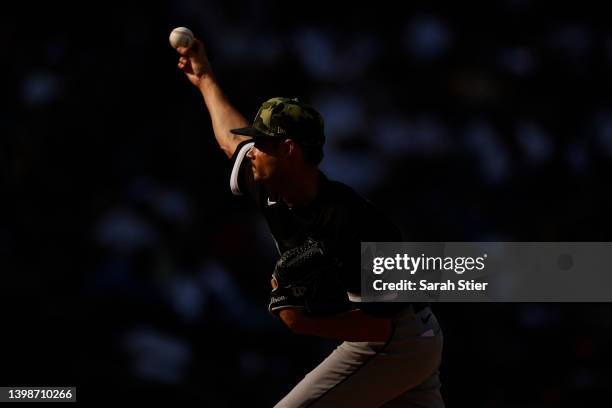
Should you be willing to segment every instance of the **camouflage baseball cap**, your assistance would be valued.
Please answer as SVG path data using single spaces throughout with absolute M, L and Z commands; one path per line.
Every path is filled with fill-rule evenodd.
M 232 133 L 249 136 L 256 138 L 289 138 L 294 140 L 299 144 L 310 147 L 322 147 L 325 141 L 324 130 L 324 123 L 320 114 L 312 107 L 303 103 L 296 98 L 276 97 L 268 100 L 262 104 L 253 122 L 253 126 L 231 130 Z

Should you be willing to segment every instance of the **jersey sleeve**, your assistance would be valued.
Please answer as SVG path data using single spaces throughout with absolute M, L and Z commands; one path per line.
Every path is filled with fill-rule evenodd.
M 251 140 L 245 140 L 238 145 L 231 160 L 233 164 L 230 179 L 230 187 L 232 194 L 239 196 L 245 195 L 250 197 L 258 203 L 259 188 L 258 185 L 254 180 L 252 169 L 249 160 L 246 156 L 250 149 L 254 147 L 254 142 Z

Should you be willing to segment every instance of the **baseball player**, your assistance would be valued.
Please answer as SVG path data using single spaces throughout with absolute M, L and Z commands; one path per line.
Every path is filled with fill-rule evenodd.
M 324 134 L 322 117 L 315 109 L 294 98 L 273 98 L 263 103 L 251 126 L 231 104 L 216 81 L 202 42 L 196 39 L 190 48 L 177 48 L 180 55 L 178 66 L 200 91 L 211 117 L 215 137 L 220 147 L 233 162 L 230 185 L 233 194 L 247 196 L 252 199 L 267 221 L 272 236 L 281 255 L 273 272 L 269 311 L 296 333 L 338 340 L 343 342 L 283 398 L 275 407 L 443 407 L 438 370 L 440 366 L 443 340 L 440 327 L 428 304 L 384 303 L 361 303 L 359 242 L 364 241 L 401 241 L 401 233 L 381 212 L 347 186 L 329 179 L 317 168 L 323 157 Z

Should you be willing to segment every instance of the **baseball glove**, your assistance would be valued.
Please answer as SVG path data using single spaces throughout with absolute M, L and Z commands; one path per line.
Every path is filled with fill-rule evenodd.
M 286 251 L 277 262 L 273 274 L 272 274 L 278 285 L 271 293 L 270 297 L 269 310 L 273 315 L 285 308 L 297 308 L 308 309 L 307 305 L 312 293 L 316 279 L 324 272 L 338 266 L 338 261 L 328 255 L 322 242 L 309 238 L 303 245 Z

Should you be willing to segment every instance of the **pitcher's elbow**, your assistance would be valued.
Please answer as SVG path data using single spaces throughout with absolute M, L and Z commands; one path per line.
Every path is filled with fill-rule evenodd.
M 283 322 L 293 333 L 300 334 L 306 334 L 307 330 L 307 317 L 298 309 L 288 308 L 280 311 L 279 316 Z

